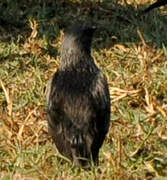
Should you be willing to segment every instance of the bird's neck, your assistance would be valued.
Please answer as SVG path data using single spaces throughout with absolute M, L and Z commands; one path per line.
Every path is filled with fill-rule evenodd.
M 63 52 L 65 53 L 62 52 L 61 58 L 60 69 L 65 70 L 80 68 L 81 70 L 81 68 L 85 68 L 91 64 L 94 63 L 93 61 L 90 53 L 85 51 L 76 51 L 72 53 Z

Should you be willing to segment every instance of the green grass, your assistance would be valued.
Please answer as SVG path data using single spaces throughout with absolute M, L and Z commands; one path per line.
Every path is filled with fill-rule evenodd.
M 123 180 L 132 179 L 167 179 L 167 80 L 167 12 L 165 7 L 154 10 L 144 16 L 140 15 L 140 10 L 149 5 L 152 1 L 147 0 L 135 1 L 131 0 L 127 1 L 128 5 L 123 0 L 83 1 L 79 0 L 55 1 L 50 0 L 42 2 L 38 0 L 30 1 L 23 1 L 21 5 L 18 0 L 10 1 L 1 0 L 0 5 L 0 9 L 3 13 L 0 16 L 0 77 L 1 81 L 0 86 L 0 180 L 17 179 L 21 180 L 70 179 L 119 179 Z M 84 20 L 96 24 L 104 29 L 95 33 L 92 46 L 92 54 L 98 65 L 104 72 L 107 76 L 110 88 L 112 117 L 111 115 L 111 127 L 104 144 L 100 151 L 100 162 L 98 167 L 94 167 L 89 171 L 75 167 L 66 159 L 59 154 L 47 131 L 46 113 L 45 90 L 47 82 L 59 66 L 60 55 L 59 51 L 63 35 L 64 28 L 70 25 L 75 19 Z M 3 20 L 7 24 L 1 23 Z

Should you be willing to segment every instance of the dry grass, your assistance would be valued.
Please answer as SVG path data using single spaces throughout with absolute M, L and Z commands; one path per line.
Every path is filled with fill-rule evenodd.
M 21 4 L 17 0 L 9 2 L 3 1 L 0 4 L 0 9 L 7 9 L 3 13 L 7 25 L 0 24 L 0 128 L 0 179 L 5 180 L 11 179 L 24 180 L 34 179 L 35 180 L 56 179 L 60 180 L 65 179 L 122 179 L 159 179 L 167 177 L 167 59 L 167 46 L 166 7 L 154 10 L 145 16 L 138 16 L 139 9 L 141 9 L 153 1 L 149 0 L 131 1 L 113 1 L 101 1 L 101 5 L 98 1 L 88 1 L 82 2 L 78 0 L 74 1 L 63 1 L 55 2 L 51 1 L 43 2 L 39 0 L 31 1 L 26 1 Z M 100 165 L 97 167 L 92 167 L 92 171 L 86 171 L 72 166 L 70 162 L 59 154 L 47 132 L 47 128 L 45 106 L 45 89 L 47 82 L 59 66 L 59 50 L 63 34 L 63 29 L 71 23 L 75 17 L 87 21 L 91 20 L 105 29 L 96 33 L 93 42 L 92 54 L 100 68 L 104 71 L 107 76 L 110 87 L 112 116 L 111 119 L 111 126 L 105 142 L 100 152 Z M 15 12 L 15 18 L 11 15 Z M 17 13 L 14 9 L 18 9 Z

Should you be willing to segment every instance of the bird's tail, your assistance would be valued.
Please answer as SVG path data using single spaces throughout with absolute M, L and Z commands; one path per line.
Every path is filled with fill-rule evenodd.
M 82 166 L 86 166 L 89 165 L 91 157 L 91 152 L 90 147 L 86 139 L 86 137 L 84 133 L 83 134 L 82 130 L 78 130 L 73 134 L 71 142 L 72 152 L 72 153 L 74 164 L 78 166 L 78 165 L 84 167 Z

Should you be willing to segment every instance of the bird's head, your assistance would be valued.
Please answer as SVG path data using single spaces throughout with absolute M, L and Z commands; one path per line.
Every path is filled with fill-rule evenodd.
M 82 24 L 76 24 L 74 25 L 73 25 L 68 29 L 65 32 L 64 39 L 62 45 L 62 51 L 66 50 L 66 53 L 70 54 L 74 53 L 78 53 L 78 51 L 89 53 L 90 53 L 91 44 L 92 40 L 93 34 L 96 29 L 95 27 Z

